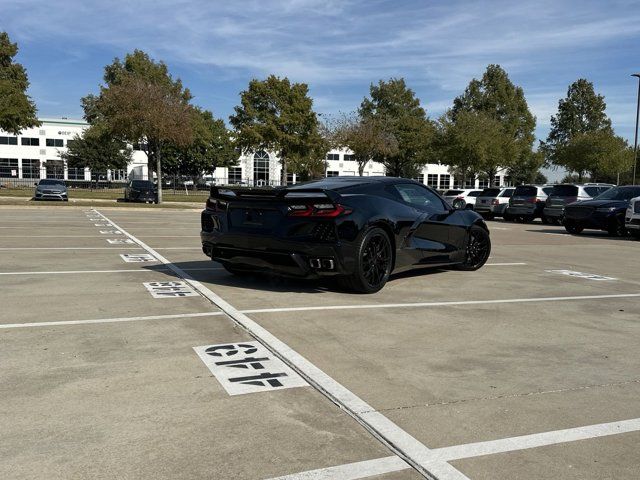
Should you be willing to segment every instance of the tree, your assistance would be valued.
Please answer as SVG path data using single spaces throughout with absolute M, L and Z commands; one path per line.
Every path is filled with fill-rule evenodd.
M 587 173 L 592 181 L 596 181 L 600 178 L 615 178 L 618 173 L 628 171 L 633 164 L 633 151 L 624 139 L 615 135 L 609 128 L 581 133 L 576 133 L 562 146 L 556 148 L 555 157 L 557 164 L 561 165 L 569 171 L 577 173 L 580 183 Z
M 422 167 L 428 163 L 432 153 L 431 148 L 435 132 L 434 125 L 428 118 L 424 109 L 420 106 L 420 102 L 412 90 L 407 87 L 404 79 L 392 78 L 388 81 L 380 80 L 378 84 L 370 86 L 370 98 L 364 98 L 358 112 L 363 121 L 368 121 L 376 129 L 381 128 L 388 137 L 384 142 L 395 143 L 398 147 L 375 153 L 372 159 L 385 165 L 386 175 L 411 177 L 415 176 Z
M 503 132 L 512 141 L 508 154 L 498 157 L 490 157 L 485 160 L 485 164 L 492 166 L 483 170 L 495 171 L 523 161 L 530 155 L 534 139 L 536 120 L 529 109 L 522 88 L 513 84 L 504 70 L 499 65 L 491 64 L 487 68 L 481 79 L 473 79 L 462 95 L 454 99 L 451 115 L 454 122 L 462 112 L 472 112 L 483 113 L 499 123 Z M 490 185 L 493 185 L 495 174 L 489 176 Z M 494 151 L 508 153 L 500 149 Z M 510 143 L 505 138 L 503 142 Z
M 103 171 L 110 169 L 124 169 L 131 160 L 132 152 L 130 148 L 123 142 L 98 132 L 92 126 L 81 135 L 75 135 L 73 139 L 69 141 L 67 151 L 60 154 L 60 157 L 66 160 L 70 168 L 83 168 L 87 167 L 96 172 Z
M 544 157 L 544 153 L 540 151 L 530 151 L 522 154 L 511 164 L 507 170 L 507 173 L 513 185 L 518 185 L 522 184 L 535 183 L 539 173 L 545 162 Z
M 191 96 L 189 90 L 183 87 L 179 79 L 173 80 L 164 62 L 156 62 L 145 53 L 137 49 L 131 54 L 127 54 L 123 62 L 116 58 L 112 64 L 106 66 L 104 77 L 105 85 L 100 87 L 99 96 L 89 95 L 82 100 L 86 118 L 101 134 L 110 135 L 130 143 L 140 143 L 149 159 L 149 166 L 153 169 L 154 159 L 156 173 L 158 180 L 158 202 L 162 202 L 162 179 L 161 154 L 163 146 L 170 144 L 182 147 L 191 144 L 193 137 L 193 108 L 190 104 Z
M 241 93 L 241 104 L 235 107 L 235 114 L 230 117 L 230 121 L 235 129 L 234 135 L 237 146 L 245 153 L 260 150 L 274 151 L 278 156 L 282 165 L 282 184 L 286 184 L 288 162 L 290 158 L 299 161 L 313 157 L 324 158 L 326 151 L 321 152 L 327 145 L 320 134 L 318 117 L 312 108 L 312 100 L 308 94 L 308 86 L 303 83 L 291 83 L 288 78 L 280 78 L 273 75 L 264 80 L 251 80 L 247 89 Z
M 603 96 L 595 93 L 593 84 L 585 79 L 579 79 L 569 86 L 566 98 L 559 100 L 557 114 L 551 117 L 551 128 L 546 141 L 541 143 L 541 150 L 545 153 L 547 164 L 563 167 L 572 172 L 576 172 L 581 177 L 585 171 L 589 171 L 590 167 L 584 164 L 584 159 L 575 158 L 571 155 L 579 152 L 575 145 L 569 146 L 575 136 L 592 132 L 604 132 L 608 134 L 612 134 L 611 122 L 605 113 L 606 105 Z
M 439 119 L 436 146 L 440 160 L 449 165 L 451 174 L 457 177 L 461 177 L 464 186 L 468 178 L 475 178 L 477 174 L 482 174 L 488 178 L 492 185 L 499 166 L 504 165 L 513 157 L 516 149 L 514 139 L 503 131 L 503 127 L 499 121 L 484 112 L 466 111 L 460 111 L 455 116 L 451 109 Z
M 29 83 L 27 74 L 23 66 L 18 63 L 13 63 L 13 59 L 18 51 L 17 44 L 11 42 L 6 32 L 0 32 L 0 129 L 15 135 L 19 135 L 23 129 L 32 127 L 39 126 L 35 104 L 26 93 Z
M 397 140 L 380 118 L 368 117 L 364 117 L 358 116 L 344 116 L 334 131 L 335 142 L 338 146 L 348 148 L 352 153 L 358 165 L 358 175 L 363 176 L 364 170 L 368 162 L 374 158 L 389 157 L 396 155 L 399 151 Z
M 192 121 L 193 127 L 193 141 L 186 146 L 169 144 L 163 149 L 164 165 L 164 170 L 169 173 L 176 174 L 182 174 L 190 176 L 194 179 L 198 178 L 204 173 L 211 173 L 218 167 L 229 167 L 237 164 L 238 154 L 234 146 L 230 132 L 221 119 L 216 119 L 210 111 L 194 108 Z

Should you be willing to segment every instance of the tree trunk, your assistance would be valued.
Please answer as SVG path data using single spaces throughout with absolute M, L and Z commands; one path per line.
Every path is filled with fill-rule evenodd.
M 159 142 L 156 154 L 156 163 L 157 185 L 157 203 L 160 204 L 162 203 L 162 184 L 161 161 L 161 143 Z
M 363 177 L 364 170 L 367 162 L 358 162 L 358 170 L 359 176 Z
M 285 158 L 283 154 L 281 157 L 282 170 L 281 179 L 281 185 L 286 187 L 287 183 L 287 163 Z

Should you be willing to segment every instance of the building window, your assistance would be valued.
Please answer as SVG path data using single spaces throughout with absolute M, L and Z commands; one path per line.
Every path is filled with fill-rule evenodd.
M 287 185 L 291 185 L 295 183 L 294 174 L 292 173 L 287 173 Z
M 442 174 L 441 176 L 440 174 L 439 185 L 439 189 L 444 190 L 450 189 L 450 183 L 451 179 L 449 174 Z
M 481 178 L 479 179 L 478 188 L 482 188 L 482 189 L 490 187 L 489 186 L 489 179 L 485 177 L 486 178 Z
M 122 169 L 118 169 L 116 170 L 111 170 L 111 180 L 114 181 L 122 181 L 126 180 L 127 176 L 126 170 Z
M 21 139 L 21 145 L 26 146 L 40 146 L 39 139 L 40 138 L 23 137 Z
M 498 187 L 501 186 L 501 177 L 499 176 L 495 176 L 494 179 L 494 186 Z
M 46 171 L 46 178 L 64 179 L 64 160 L 52 160 L 48 159 L 45 163 Z
M 64 140 L 62 139 L 53 139 L 47 138 L 46 141 L 46 146 L 49 147 L 63 147 L 64 145 Z
M 11 178 L 18 178 L 18 159 L 8 158 L 0 158 L 0 177 Z
M 242 182 L 242 167 L 229 167 L 228 172 L 228 183 L 231 184 L 238 184 Z
M 475 188 L 476 179 L 475 177 L 471 177 L 466 179 L 464 188 L 468 189 L 472 189 Z
M 327 171 L 326 173 L 326 177 L 335 177 L 339 176 L 339 171 Z
M 333 160 L 337 161 L 340 160 L 340 155 L 338 154 L 329 153 L 326 157 L 327 160 Z
M 22 159 L 22 178 L 39 179 L 40 177 L 40 161 L 37 159 Z
M 259 186 L 269 185 L 269 155 L 263 151 L 259 151 L 254 154 L 254 185 Z
M 428 174 L 427 177 L 427 185 L 432 188 L 437 189 L 438 187 L 438 175 L 436 174 Z
M 0 145 L 17 145 L 17 137 L 1 136 L 0 137 Z
M 70 180 L 84 180 L 84 168 L 68 168 L 67 177 Z
M 418 181 L 420 183 L 424 184 L 424 174 L 420 174 L 415 177 L 412 179 Z
M 355 154 L 345 154 L 344 157 L 344 161 L 355 161 Z

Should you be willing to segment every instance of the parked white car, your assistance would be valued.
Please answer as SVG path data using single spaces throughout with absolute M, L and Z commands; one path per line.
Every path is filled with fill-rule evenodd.
M 496 187 L 485 189 L 476 200 L 474 210 L 482 215 L 486 219 L 492 219 L 496 216 L 503 216 L 504 212 L 515 189 L 514 187 L 508 187 L 504 188 Z
M 473 209 L 476 202 L 477 197 L 481 194 L 483 190 L 477 189 L 451 189 L 444 192 L 443 197 L 454 207 L 460 209 Z
M 640 197 L 636 197 L 631 199 L 625 215 L 625 227 L 630 234 L 636 239 L 640 239 Z

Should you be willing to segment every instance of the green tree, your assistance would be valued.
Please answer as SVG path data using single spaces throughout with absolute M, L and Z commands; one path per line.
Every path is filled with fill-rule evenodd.
M 15 135 L 19 135 L 23 129 L 40 125 L 35 105 L 26 93 L 29 83 L 26 71 L 21 64 L 12 62 L 18 51 L 17 44 L 11 42 L 6 32 L 0 32 L 0 129 Z
M 370 86 L 370 98 L 364 98 L 358 112 L 363 121 L 369 121 L 376 129 L 380 128 L 384 132 L 385 140 L 390 145 L 395 144 L 396 148 L 375 152 L 372 159 L 385 165 L 386 175 L 411 177 L 415 176 L 424 165 L 428 163 L 432 154 L 432 144 L 435 132 L 435 127 L 426 114 L 414 92 L 406 86 L 404 79 L 393 78 L 388 81 L 380 80 L 378 84 Z
M 183 87 L 180 80 L 172 78 L 164 62 L 156 62 L 145 53 L 137 49 L 122 61 L 116 58 L 113 63 L 105 67 L 104 83 L 98 96 L 90 95 L 82 99 L 86 119 L 102 134 L 111 135 L 123 141 L 141 144 L 149 160 L 149 166 L 152 170 L 154 165 L 158 181 L 158 203 L 162 201 L 162 176 L 161 155 L 163 147 L 170 144 L 182 147 L 189 145 L 193 139 L 193 108 L 190 104 L 191 96 L 189 90 Z
M 462 182 L 465 186 L 468 179 L 475 179 L 477 174 L 487 177 L 492 183 L 499 168 L 514 156 L 515 142 L 511 136 L 505 134 L 502 124 L 497 120 L 486 113 L 475 111 L 461 111 L 455 114 L 450 110 L 439 119 L 436 146 L 441 161 L 449 166 L 451 175 L 462 178 Z
M 454 99 L 451 115 L 454 123 L 461 112 L 475 112 L 485 114 L 499 123 L 504 134 L 508 138 L 500 141 L 511 145 L 507 152 L 503 149 L 495 149 L 496 156 L 491 156 L 484 160 L 485 166 L 478 169 L 495 172 L 501 169 L 522 161 L 530 155 L 534 139 L 536 120 L 530 111 L 522 88 L 513 84 L 504 69 L 498 65 L 490 64 L 487 68 L 481 79 L 473 79 L 462 95 Z M 495 174 L 489 176 L 490 185 L 493 185 Z M 499 155 L 502 151 L 506 155 Z
M 336 145 L 340 147 L 347 147 L 353 154 L 358 166 L 358 173 L 361 177 L 368 162 L 375 158 L 388 157 L 396 155 L 399 151 L 397 139 L 389 130 L 380 118 L 356 116 L 344 116 L 336 127 L 333 133 Z
M 189 175 L 194 180 L 201 177 L 203 173 L 207 174 L 211 173 L 218 167 L 229 167 L 237 164 L 238 154 L 233 143 L 230 132 L 221 119 L 216 119 L 210 111 L 200 109 L 196 107 L 193 111 L 193 139 L 191 143 L 185 146 L 169 144 L 163 149 L 164 169 L 167 173 Z
M 595 93 L 593 84 L 585 79 L 579 79 L 569 86 L 566 97 L 559 100 L 557 114 L 551 117 L 551 128 L 546 141 L 541 143 L 541 149 L 545 154 L 547 164 L 565 168 L 571 172 L 576 172 L 581 178 L 585 171 L 590 171 L 590 167 L 584 163 L 585 159 L 571 157 L 574 154 L 582 153 L 575 145 L 570 146 L 572 140 L 575 136 L 592 132 L 604 132 L 608 134 L 612 134 L 611 122 L 605 113 L 606 104 L 603 96 Z
M 240 94 L 241 102 L 235 109 L 235 114 L 230 117 L 230 121 L 235 130 L 234 135 L 237 146 L 245 153 L 260 150 L 274 151 L 278 156 L 282 165 L 282 184 L 286 184 L 288 163 L 290 159 L 299 164 L 304 160 L 315 158 L 317 162 L 324 158 L 328 146 L 320 133 L 318 117 L 313 110 L 313 103 L 308 94 L 308 86 L 303 83 L 291 83 L 288 78 L 280 78 L 272 75 L 264 80 L 251 80 L 247 89 Z
M 536 181 L 541 168 L 545 165 L 544 154 L 542 151 L 530 151 L 522 154 L 511 164 L 507 170 L 507 174 L 511 181 L 511 185 L 516 185 L 532 183 L 540 183 Z
M 68 142 L 68 146 L 67 151 L 60 154 L 60 157 L 66 160 L 69 168 L 83 168 L 88 167 L 94 172 L 105 171 L 109 169 L 125 169 L 131 160 L 132 153 L 131 149 L 123 142 L 112 137 L 98 132 L 92 126 L 84 132 L 82 136 L 76 134 L 72 140 Z
M 631 168 L 633 161 L 633 151 L 624 139 L 614 135 L 610 129 L 602 129 L 600 130 L 575 133 L 562 147 L 558 147 L 555 154 L 556 162 L 571 172 L 576 172 L 580 182 L 587 174 L 593 182 L 604 178 L 608 179 L 616 177 L 618 173 L 627 171 Z

